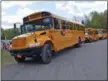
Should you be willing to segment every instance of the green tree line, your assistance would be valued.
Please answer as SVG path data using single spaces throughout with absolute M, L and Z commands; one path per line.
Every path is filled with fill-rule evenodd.
M 1 39 L 4 40 L 10 40 L 14 37 L 18 35 L 19 35 L 19 33 L 18 28 L 15 32 L 14 29 L 14 28 L 9 29 L 5 29 L 5 31 L 2 27 L 1 29 Z
M 85 15 L 85 19 L 86 19 L 85 23 L 86 27 L 87 27 L 90 28 L 88 27 L 93 28 L 107 28 L 106 25 L 105 21 L 104 12 L 99 12 L 101 13 L 94 11 L 89 14 L 90 15 Z

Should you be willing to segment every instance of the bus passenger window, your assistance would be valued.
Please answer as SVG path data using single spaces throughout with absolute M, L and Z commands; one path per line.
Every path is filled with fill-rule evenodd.
M 83 26 L 80 26 L 80 30 L 83 31 Z
M 66 25 L 65 21 L 62 21 L 62 29 L 66 29 Z
M 72 22 L 71 27 L 71 29 L 74 30 L 74 24 Z
M 74 30 L 74 24 L 72 22 L 71 28 L 72 26 L 72 30 Z
M 75 30 L 75 25 L 73 23 L 73 30 Z
M 70 27 L 70 23 L 68 23 L 67 28 L 68 30 Z
M 75 25 L 75 30 L 77 30 L 77 25 Z
M 82 25 L 82 30 L 86 30 L 85 29 Z
M 78 31 L 79 29 L 79 25 L 76 25 L 77 29 Z
M 80 30 L 80 25 L 78 25 L 78 30 Z
M 72 31 L 72 24 L 70 24 L 70 28 Z
M 74 30 L 76 30 L 76 24 L 74 24 Z
M 79 24 L 79 30 L 82 30 L 82 28 Z
M 58 19 L 54 18 L 54 28 L 56 29 L 60 29 Z

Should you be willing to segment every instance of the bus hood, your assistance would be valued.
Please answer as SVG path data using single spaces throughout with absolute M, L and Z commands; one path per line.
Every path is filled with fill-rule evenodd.
M 24 34 L 17 36 L 12 39 L 12 49 L 22 49 L 30 47 L 29 46 L 29 44 L 31 44 L 35 43 L 34 39 L 35 41 L 35 37 L 37 39 L 39 36 L 40 35 L 45 33 L 45 31 L 36 31 L 38 32 L 33 32 Z
M 37 31 L 35 32 L 27 33 L 20 35 L 17 36 L 12 39 L 24 38 L 22 37 L 28 37 L 32 35 L 32 36 L 36 35 L 34 36 L 38 36 L 42 33 L 46 31 Z
M 26 34 L 19 35 L 13 38 L 13 41 L 15 39 L 28 37 L 28 36 L 32 35 L 30 33 L 26 33 Z
M 17 36 L 12 39 L 12 43 L 11 46 L 12 44 L 12 49 L 22 49 L 27 48 L 29 43 L 32 42 L 33 39 L 31 34 L 29 33 L 25 33 L 27 34 L 24 34 Z

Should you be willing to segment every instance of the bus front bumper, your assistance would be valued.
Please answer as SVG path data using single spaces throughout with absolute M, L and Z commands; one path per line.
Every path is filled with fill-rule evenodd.
M 42 50 L 42 46 L 38 47 L 35 47 L 22 49 L 16 49 L 18 50 L 14 49 L 9 50 L 10 54 L 13 56 L 22 55 L 20 56 L 30 57 L 34 57 L 40 55 Z

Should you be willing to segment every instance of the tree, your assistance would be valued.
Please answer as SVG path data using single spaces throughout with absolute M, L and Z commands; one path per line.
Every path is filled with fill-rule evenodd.
M 108 15 L 107 17 L 108 13 L 108 10 L 105 10 L 104 15 L 104 27 L 107 28 L 108 26 L 107 27 L 108 21 Z
M 14 36 L 14 30 L 12 29 L 8 29 L 4 30 L 5 37 L 9 40 L 11 40 Z
M 95 11 L 91 12 L 88 16 L 86 15 L 85 14 L 86 21 L 86 25 L 87 27 L 98 28 L 103 28 L 104 26 L 104 13 L 100 12 L 102 13 L 99 13 Z
M 5 29 L 5 31 L 2 27 L 1 29 L 1 39 L 4 40 L 10 40 L 14 37 L 18 35 L 19 35 L 19 29 L 15 29 L 17 30 L 15 32 L 14 28 L 9 29 Z
M 5 39 L 4 30 L 5 29 L 1 28 L 1 40 L 4 40 Z

